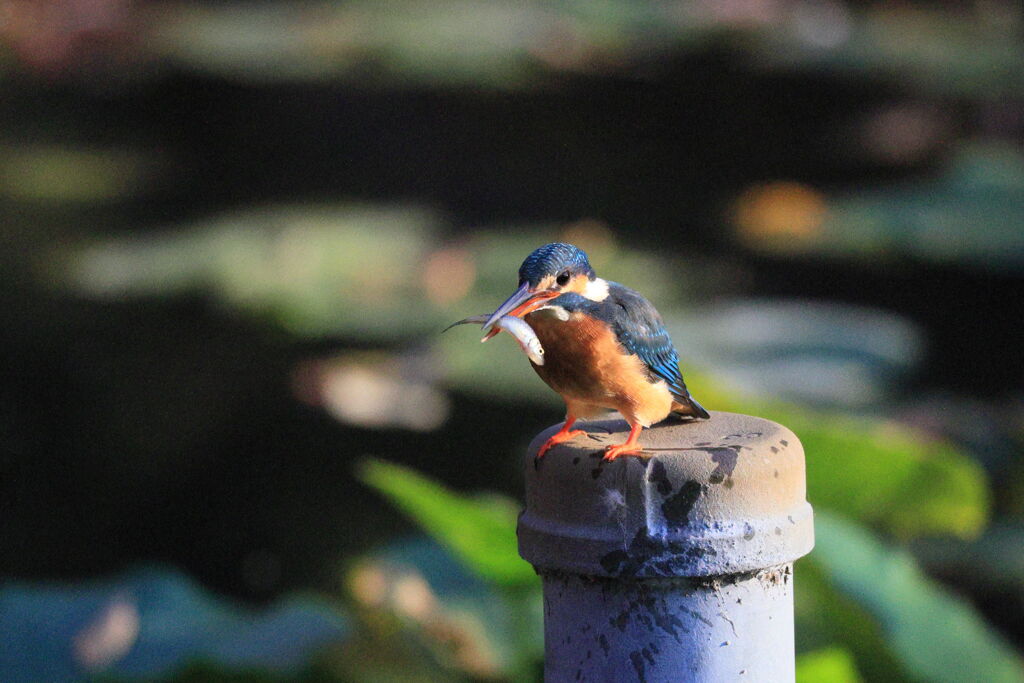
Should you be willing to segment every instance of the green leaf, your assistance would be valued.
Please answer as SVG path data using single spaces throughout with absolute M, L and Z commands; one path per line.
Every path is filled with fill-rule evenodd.
M 992 595 L 1000 593 L 1017 593 L 1024 594 L 1024 525 L 1002 522 L 990 527 L 983 536 L 971 542 L 942 538 L 922 539 L 913 543 L 911 549 L 922 565 L 931 573 L 955 580 L 964 591 L 976 595 Z
M 900 539 L 943 534 L 966 538 L 976 537 L 983 529 L 989 517 L 991 498 L 983 468 L 969 456 L 946 442 L 929 439 L 912 429 L 893 422 L 866 418 L 855 418 L 813 410 L 780 401 L 759 399 L 724 390 L 698 373 L 688 373 L 687 383 L 704 404 L 714 409 L 762 416 L 787 426 L 799 437 L 806 455 L 808 497 L 815 508 L 833 510 L 858 521 L 882 528 Z
M 852 655 L 848 651 L 834 647 L 804 654 L 798 657 L 796 663 L 796 677 L 797 683 L 858 683 L 862 680 L 857 672 Z
M 794 572 L 796 578 L 794 599 L 795 630 L 797 653 L 808 653 L 834 648 L 846 651 L 854 657 L 859 671 L 868 681 L 909 682 L 913 680 L 891 648 L 884 632 L 872 615 L 848 596 L 838 591 L 820 567 L 814 563 L 813 554 L 797 561 Z
M 947 534 L 963 538 L 976 537 L 988 521 L 991 502 L 984 471 L 977 462 L 948 443 L 928 440 L 922 435 L 894 423 L 833 417 L 794 414 L 789 416 L 788 423 L 804 444 L 808 465 L 808 489 L 811 502 L 855 517 L 865 522 L 880 526 L 900 539 L 939 534 Z
M 361 480 L 385 496 L 414 520 L 430 535 L 448 548 L 473 571 L 483 578 L 508 587 L 535 584 L 537 578 L 533 568 L 518 556 L 516 533 L 517 505 L 492 495 L 486 498 L 472 498 L 455 493 L 442 485 L 406 467 L 369 458 L 359 468 L 358 475 Z
M 970 680 L 1005 683 L 1024 683 L 1024 663 L 1003 638 L 983 621 L 973 608 L 925 576 L 907 552 L 882 543 L 867 530 L 841 518 L 819 511 L 816 516 L 816 547 L 808 559 L 822 571 L 835 588 L 852 598 L 878 621 L 888 645 L 911 675 L 916 679 L 956 682 Z

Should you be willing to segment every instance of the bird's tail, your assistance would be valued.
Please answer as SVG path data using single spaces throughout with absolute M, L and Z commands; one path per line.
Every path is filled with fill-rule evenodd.
M 674 403 L 672 412 L 680 416 L 689 417 L 693 417 L 703 419 L 709 419 L 710 415 L 706 409 L 691 396 L 687 396 L 685 400 L 679 401 L 678 400 Z

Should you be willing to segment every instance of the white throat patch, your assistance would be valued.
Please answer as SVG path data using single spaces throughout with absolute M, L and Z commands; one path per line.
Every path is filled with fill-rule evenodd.
M 609 286 L 607 281 L 601 278 L 595 278 L 594 280 L 588 281 L 581 295 L 593 301 L 598 302 L 605 300 L 609 294 Z

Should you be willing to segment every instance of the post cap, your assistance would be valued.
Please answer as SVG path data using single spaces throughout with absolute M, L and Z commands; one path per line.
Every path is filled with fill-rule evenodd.
M 610 463 L 601 462 L 605 445 L 624 442 L 629 428 L 621 418 L 586 422 L 587 435 L 555 446 L 538 462 L 533 455 L 557 428 L 557 424 L 535 437 L 526 454 L 526 506 L 518 525 L 520 554 L 540 571 L 555 570 L 583 575 L 628 578 L 720 576 L 748 572 L 790 562 L 808 553 L 813 546 L 813 513 L 806 497 L 804 453 L 801 444 L 789 429 L 762 418 L 714 411 L 709 421 L 667 422 L 642 431 L 640 442 L 645 452 L 640 456 L 624 456 Z

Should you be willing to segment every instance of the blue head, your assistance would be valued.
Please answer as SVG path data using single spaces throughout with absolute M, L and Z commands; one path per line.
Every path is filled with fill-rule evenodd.
M 555 287 L 566 288 L 572 280 L 579 278 L 594 279 L 595 274 L 584 251 L 573 245 L 565 243 L 549 243 L 535 250 L 524 260 L 519 270 L 519 284 L 528 283 L 533 290 Z
M 492 315 L 483 328 L 488 329 L 504 315 L 523 316 L 543 305 L 548 300 L 567 292 L 582 292 L 588 282 L 595 279 L 596 275 L 585 253 L 576 246 L 564 243 L 549 243 L 535 250 L 525 259 L 519 270 L 519 287 Z

